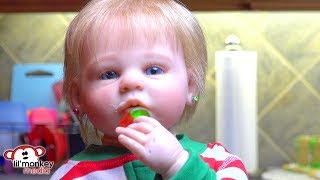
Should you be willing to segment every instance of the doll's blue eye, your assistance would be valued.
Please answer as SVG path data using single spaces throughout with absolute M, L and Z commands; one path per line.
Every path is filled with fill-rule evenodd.
M 146 70 L 146 74 L 149 75 L 154 75 L 163 74 L 164 72 L 162 69 L 156 66 L 153 66 L 151 67 Z
M 104 72 L 100 77 L 100 79 L 105 80 L 117 78 L 120 77 L 113 71 L 106 71 L 108 72 Z

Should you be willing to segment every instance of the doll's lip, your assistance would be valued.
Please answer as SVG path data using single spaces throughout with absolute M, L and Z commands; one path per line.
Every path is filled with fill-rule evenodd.
M 135 107 L 140 107 L 146 109 L 146 106 L 138 99 L 129 99 L 129 100 L 121 102 L 118 107 L 117 109 L 118 113 L 123 114 L 127 112 L 131 109 Z

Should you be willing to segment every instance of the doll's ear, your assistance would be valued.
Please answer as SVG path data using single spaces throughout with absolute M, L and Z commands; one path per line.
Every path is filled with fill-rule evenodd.
M 76 81 L 73 81 L 71 84 L 71 89 L 70 87 L 71 93 L 70 92 L 71 101 L 71 105 L 72 109 L 78 109 L 81 113 L 80 108 L 81 108 L 80 105 L 79 96 L 80 98 L 79 85 Z
M 194 80 L 192 77 L 192 74 L 190 73 L 188 73 L 188 86 L 187 101 L 187 105 L 192 106 L 194 104 L 193 97 L 198 95 L 199 94 L 196 82 Z

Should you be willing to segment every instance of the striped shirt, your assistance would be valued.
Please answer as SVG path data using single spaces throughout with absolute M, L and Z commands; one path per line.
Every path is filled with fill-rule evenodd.
M 122 148 L 116 147 L 93 145 L 89 145 L 86 149 L 65 162 L 62 166 L 58 168 L 51 178 L 52 180 L 61 179 L 63 180 L 76 179 L 82 180 L 87 179 L 126 179 L 130 180 L 151 179 L 162 179 L 160 175 L 156 173 L 146 166 L 134 155 L 127 150 Z M 181 134 L 176 136 L 183 147 L 189 154 L 189 158 L 183 166 L 172 179 L 182 179 L 186 180 L 205 179 L 219 179 L 230 180 L 228 179 L 244 180 L 248 179 L 245 167 L 240 159 L 236 156 L 231 154 L 219 143 L 213 143 L 205 144 L 190 140 L 186 135 Z

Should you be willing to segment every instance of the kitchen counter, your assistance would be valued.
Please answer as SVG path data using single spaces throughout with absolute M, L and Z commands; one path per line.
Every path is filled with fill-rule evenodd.
M 305 174 L 295 172 L 291 171 L 289 171 L 279 168 L 271 168 L 265 171 L 261 174 L 261 178 L 264 180 L 316 180 L 318 179 L 309 176 Z

